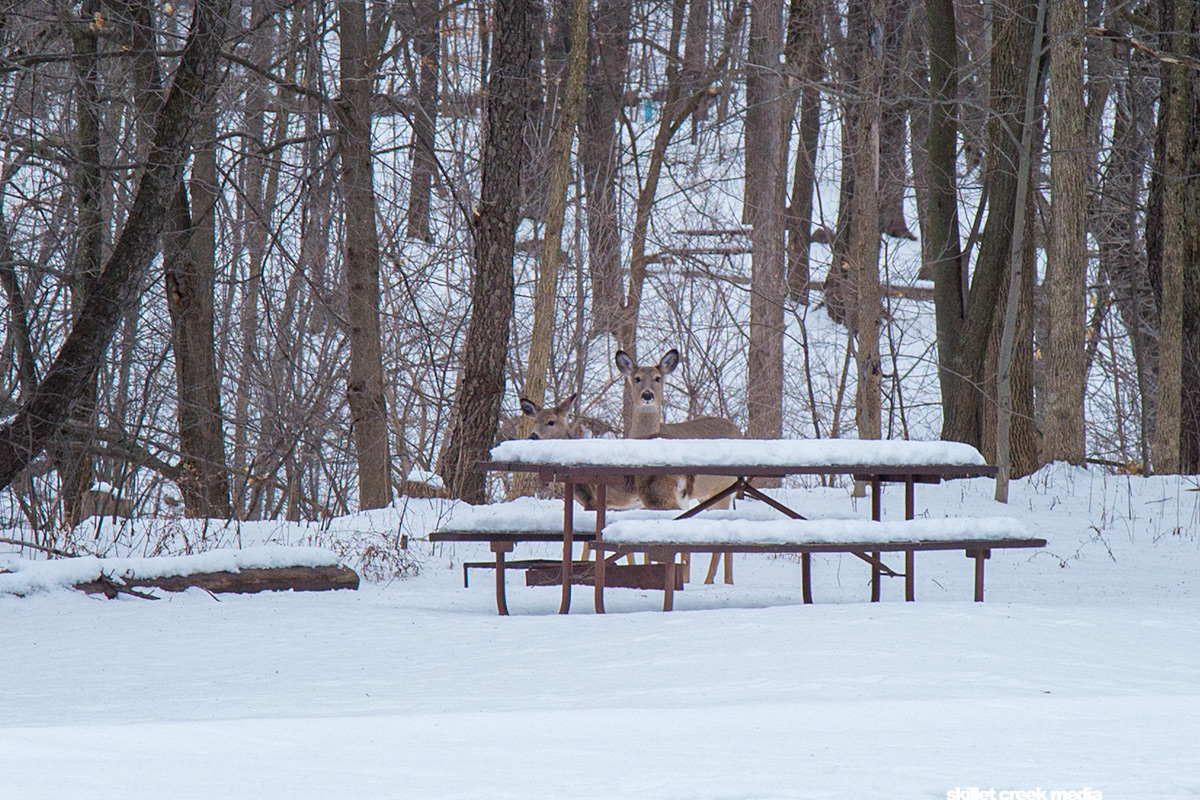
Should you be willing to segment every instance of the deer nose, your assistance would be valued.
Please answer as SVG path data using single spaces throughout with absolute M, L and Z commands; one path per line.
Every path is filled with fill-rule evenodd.
M 641 395 L 643 402 L 649 403 L 653 402 L 654 398 L 654 394 L 649 391 L 644 391 Z
M 530 434 L 529 439 L 533 440 L 537 440 L 541 438 L 540 437 L 536 432 Z

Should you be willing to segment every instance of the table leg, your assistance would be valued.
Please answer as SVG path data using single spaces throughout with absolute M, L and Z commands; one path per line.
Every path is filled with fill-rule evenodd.
M 880 561 L 880 552 L 872 552 L 872 556 L 874 560 L 872 564 L 871 591 L 871 602 L 879 602 L 881 598 L 881 570 L 879 565 Z
M 560 605 L 559 614 L 565 614 L 569 612 L 571 598 L 573 547 L 573 536 L 574 486 L 573 482 L 567 481 L 564 485 L 564 519 L 562 569 L 562 599 Z
M 675 562 L 676 554 L 673 552 L 663 554 L 662 561 L 664 568 L 664 595 L 663 612 L 673 611 L 673 597 L 675 589 L 676 578 L 675 569 Z
M 511 542 L 503 542 L 493 541 L 490 547 L 495 556 L 495 588 L 498 613 L 505 616 L 509 615 L 506 601 L 505 564 L 505 553 L 512 551 L 515 545 Z
M 875 521 L 881 521 L 882 484 L 881 477 L 876 476 L 871 480 L 872 492 L 872 519 Z
M 606 560 L 604 551 L 596 549 L 595 554 L 594 583 L 594 603 L 595 613 L 600 614 L 605 613 L 604 600 L 604 594 L 606 579 Z
M 914 571 L 915 565 L 915 551 L 910 549 L 905 551 L 905 583 L 906 601 L 910 602 L 915 600 L 915 575 Z
M 594 609 L 597 614 L 605 614 L 604 601 L 605 577 L 606 563 L 605 552 L 599 549 L 594 549 L 595 556 L 594 579 Z M 602 482 L 598 484 L 595 539 L 598 543 L 601 539 L 606 520 L 606 484 Z
M 915 492 L 914 490 L 915 480 L 914 476 L 910 475 L 905 478 L 905 520 L 913 520 L 915 516 Z
M 726 550 L 723 555 L 724 557 L 724 565 L 723 580 L 726 585 L 731 585 L 734 583 L 733 574 L 733 569 L 732 552 Z
M 812 604 L 811 565 L 811 554 L 806 552 L 801 554 L 802 576 L 802 596 L 804 604 Z
M 967 551 L 967 557 L 975 559 L 975 589 L 974 598 L 975 602 L 984 602 L 984 578 L 985 562 L 990 556 L 990 550 L 984 549 L 979 550 Z

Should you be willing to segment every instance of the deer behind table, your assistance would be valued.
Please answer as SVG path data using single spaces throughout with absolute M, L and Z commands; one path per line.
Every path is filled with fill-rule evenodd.
M 537 404 L 527 398 L 520 398 L 520 406 L 523 414 L 533 419 L 533 427 L 529 439 L 583 439 L 582 427 L 578 421 L 571 423 L 567 417 L 577 395 L 573 394 L 565 400 L 551 407 L 539 408 Z M 606 508 L 620 510 L 641 507 L 637 489 L 632 479 L 627 479 L 625 483 L 611 484 L 606 487 Z M 575 499 L 587 510 L 596 510 L 598 503 L 597 487 L 590 484 L 575 484 L 574 489 Z
M 632 420 L 627 438 L 698 439 L 743 439 L 742 431 L 731 420 L 714 416 L 704 416 L 677 423 L 663 422 L 663 394 L 666 376 L 675 370 L 680 360 L 680 353 L 672 347 L 655 366 L 638 366 L 625 351 L 619 350 L 615 356 L 615 364 L 630 386 L 633 402 Z M 683 475 L 679 476 L 654 476 L 639 478 L 636 483 L 638 496 L 645 508 L 664 509 L 686 509 L 690 501 L 701 502 L 733 485 L 736 479 L 726 476 L 703 475 Z M 720 555 L 714 554 L 705 582 L 711 584 Z M 732 498 L 728 497 L 714 504 L 715 508 L 729 508 Z M 731 566 L 727 556 L 725 578 L 727 584 L 732 582 Z

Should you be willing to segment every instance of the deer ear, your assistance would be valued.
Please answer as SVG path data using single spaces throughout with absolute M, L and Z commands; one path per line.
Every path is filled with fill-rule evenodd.
M 560 414 L 565 413 L 574 404 L 577 394 L 573 393 L 567 398 L 556 406 L 555 407 L 555 411 Z
M 523 414 L 530 417 L 534 417 L 538 412 L 538 407 L 530 400 L 526 398 L 520 398 L 519 403 Z
M 628 377 L 635 371 L 636 367 L 630 356 L 623 350 L 618 350 L 614 358 L 615 363 L 619 371 L 624 375 Z
M 664 376 L 674 371 L 680 360 L 680 355 L 677 349 L 671 348 L 663 357 L 658 366 Z

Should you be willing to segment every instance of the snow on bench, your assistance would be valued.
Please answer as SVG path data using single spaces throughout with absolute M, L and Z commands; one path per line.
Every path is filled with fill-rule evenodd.
M 959 442 L 831 439 L 817 440 L 679 440 L 664 439 L 638 440 L 581 439 L 577 440 L 514 440 L 504 442 L 491 449 L 491 459 L 496 462 L 602 466 L 741 466 L 752 464 L 764 467 L 802 465 L 828 467 L 863 465 L 894 466 L 972 465 L 986 466 L 985 458 L 974 447 Z
M 718 519 L 711 516 L 681 520 L 643 520 L 623 519 L 606 525 L 602 538 L 606 543 L 634 545 L 703 545 L 726 546 L 898 544 L 924 542 L 987 542 L 1028 538 L 1027 530 L 1018 520 L 1007 517 L 924 519 L 879 522 L 855 519 L 825 519 L 805 520 L 775 519 L 760 521 L 734 518 Z
M 1020 521 L 1006 517 L 968 517 L 890 521 L 843 519 L 749 521 L 734 519 L 691 518 L 682 520 L 622 520 L 606 526 L 601 540 L 593 545 L 599 552 L 613 552 L 612 559 L 627 553 L 645 552 L 665 562 L 663 611 L 673 609 L 673 561 L 680 552 L 771 552 L 802 554 L 802 591 L 804 603 L 812 603 L 810 554 L 814 552 L 847 552 L 871 564 L 871 601 L 880 600 L 880 577 L 905 577 L 905 600 L 915 600 L 914 559 L 915 551 L 962 549 L 975 563 L 975 601 L 984 600 L 984 563 L 993 548 L 1045 547 L 1045 540 L 1030 538 Z M 602 610 L 605 581 L 603 559 L 597 561 L 595 584 L 597 611 Z M 905 555 L 904 572 L 897 572 L 881 560 L 881 553 L 903 551 Z

